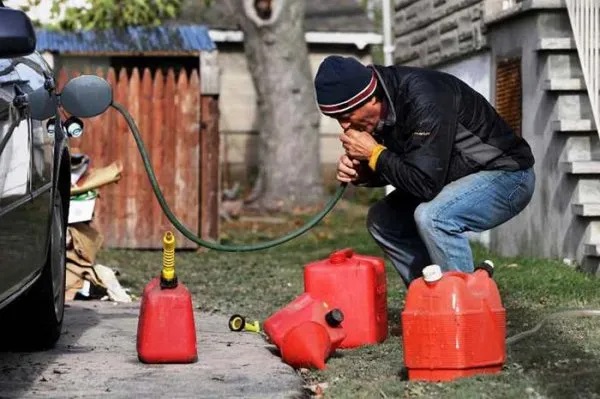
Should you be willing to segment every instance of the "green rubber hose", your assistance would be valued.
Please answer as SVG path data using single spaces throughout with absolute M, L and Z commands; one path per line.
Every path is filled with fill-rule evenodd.
M 199 245 L 208 248 L 219 251 L 232 252 L 246 252 L 262 250 L 282 244 L 295 238 L 308 231 L 321 221 L 333 208 L 343 195 L 347 187 L 347 183 L 342 183 L 338 188 L 333 196 L 327 203 L 323 209 L 309 220 L 305 225 L 287 234 L 276 239 L 255 244 L 233 245 L 226 245 L 204 240 L 198 237 L 178 220 L 169 207 L 164 197 L 160 188 L 136 123 L 133 118 L 125 108 L 120 104 L 114 102 L 110 105 L 117 110 L 126 120 L 132 133 L 139 151 L 152 188 L 161 207 L 164 213 L 172 224 L 178 230 L 187 238 Z

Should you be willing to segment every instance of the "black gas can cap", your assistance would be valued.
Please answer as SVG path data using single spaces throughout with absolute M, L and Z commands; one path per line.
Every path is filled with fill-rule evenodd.
M 344 318 L 343 312 L 339 309 L 335 308 L 330 311 L 325 315 L 325 319 L 328 325 L 332 327 L 337 327 L 343 322 Z
M 478 264 L 475 268 L 475 270 L 481 269 L 485 270 L 488 274 L 490 278 L 493 277 L 494 269 L 494 265 L 492 261 L 490 260 L 484 260 L 484 261 Z

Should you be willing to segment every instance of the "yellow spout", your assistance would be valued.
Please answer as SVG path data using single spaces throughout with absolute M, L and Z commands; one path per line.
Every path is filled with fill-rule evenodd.
M 259 321 L 251 321 L 253 322 L 246 321 L 244 328 L 245 331 L 256 332 L 260 332 L 260 325 Z
M 165 282 L 169 282 L 173 281 L 176 277 L 175 272 L 175 237 L 171 231 L 167 231 L 164 235 L 163 240 L 163 262 L 161 276 L 161 280 Z

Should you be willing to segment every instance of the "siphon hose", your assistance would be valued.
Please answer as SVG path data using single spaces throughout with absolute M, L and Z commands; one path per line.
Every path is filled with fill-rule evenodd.
M 254 244 L 230 245 L 226 245 L 204 240 L 198 237 L 178 220 L 169 207 L 162 193 L 136 123 L 128 111 L 120 104 L 114 102 L 110 105 L 122 114 L 127 122 L 132 133 L 139 151 L 152 188 L 159 203 L 164 213 L 175 228 L 181 232 L 184 236 L 200 246 L 219 251 L 232 252 L 246 252 L 262 250 L 282 244 L 295 238 L 308 231 L 321 221 L 333 208 L 343 195 L 347 187 L 346 183 L 341 184 L 322 210 L 314 216 L 303 226 L 283 236 L 272 240 Z

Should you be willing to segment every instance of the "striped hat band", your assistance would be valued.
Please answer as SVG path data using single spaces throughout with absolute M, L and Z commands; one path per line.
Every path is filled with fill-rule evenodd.
M 368 84 L 365 88 L 349 99 L 339 103 L 335 104 L 318 104 L 320 109 L 323 114 L 329 115 L 333 115 L 343 113 L 351 110 L 359 106 L 373 95 L 377 87 L 377 81 L 374 71 Z

